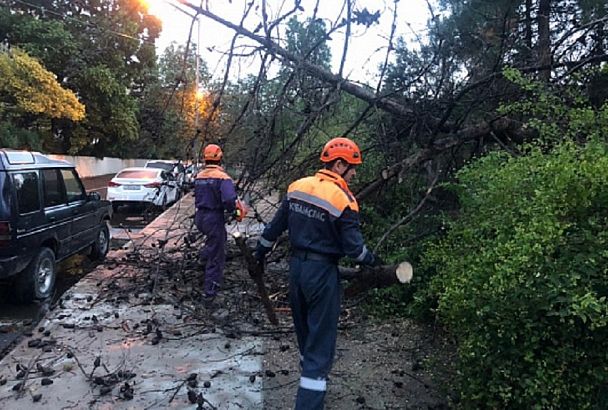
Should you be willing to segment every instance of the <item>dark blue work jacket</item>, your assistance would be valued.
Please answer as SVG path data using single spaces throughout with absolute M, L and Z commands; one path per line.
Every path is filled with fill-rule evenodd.
M 202 171 L 197 174 L 195 181 L 195 205 L 197 210 L 209 212 L 220 212 L 227 211 L 231 213 L 235 210 L 235 202 L 237 198 L 233 180 L 219 165 L 207 165 Z
M 288 228 L 292 250 L 313 252 L 337 259 L 344 256 L 348 256 L 364 264 L 369 264 L 373 259 L 373 255 L 366 247 L 360 230 L 359 217 L 359 209 L 356 199 L 350 191 L 346 182 L 341 176 L 328 170 L 321 170 L 313 176 L 300 179 L 294 182 L 289 186 L 287 195 L 273 219 L 265 228 L 259 242 L 266 247 L 271 247 L 283 231 Z

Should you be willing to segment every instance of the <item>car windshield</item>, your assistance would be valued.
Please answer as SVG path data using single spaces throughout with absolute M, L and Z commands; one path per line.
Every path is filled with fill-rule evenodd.
M 174 167 L 174 165 L 169 163 L 157 162 L 153 162 L 146 164 L 147 169 L 148 168 L 154 168 L 163 169 L 168 171 L 172 171 Z
M 159 171 L 151 170 L 123 170 L 116 175 L 116 178 L 142 179 L 152 179 L 157 177 Z

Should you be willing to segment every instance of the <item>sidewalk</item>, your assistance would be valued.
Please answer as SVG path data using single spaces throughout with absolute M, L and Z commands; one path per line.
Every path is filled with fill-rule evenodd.
M 243 331 L 253 334 L 261 330 L 258 326 L 238 324 L 238 335 L 232 323 L 226 321 L 235 305 L 227 300 L 225 308 L 213 314 L 203 310 L 198 302 L 199 292 L 193 284 L 198 278 L 196 262 L 188 259 L 197 248 L 187 246 L 193 235 L 188 234 L 192 223 L 193 203 L 192 195 L 188 195 L 134 237 L 131 249 L 110 252 L 106 263 L 85 277 L 62 297 L 57 306 L 48 313 L 31 334 L 0 362 L 0 409 L 26 408 L 33 409 L 86 408 L 103 409 L 196 408 L 199 402 L 207 408 L 236 409 L 262 408 L 262 369 L 263 343 L 259 337 L 244 335 Z M 251 308 L 253 294 L 243 294 L 239 308 Z M 265 319 L 261 316 L 248 318 L 259 325 Z
M 266 267 L 265 283 L 280 323 L 276 328 L 268 322 L 253 283 L 245 270 L 241 255 L 229 241 L 221 310 L 208 312 L 200 305 L 202 270 L 195 259 L 202 240 L 192 229 L 193 199 L 190 193 L 140 232 L 133 235 L 129 248 L 111 252 L 107 261 L 69 290 L 24 340 L 0 362 L 0 409 L 253 409 L 292 409 L 299 380 L 298 352 L 287 302 L 287 250 L 281 246 L 273 252 Z M 447 379 L 453 359 L 444 339 L 433 329 L 399 317 L 386 322 L 369 320 L 357 301 L 344 300 L 340 321 L 336 361 L 331 373 L 326 405 L 327 410 L 378 409 L 447 409 Z M 248 217 L 247 222 L 229 226 L 227 231 L 253 234 L 259 233 L 260 226 Z

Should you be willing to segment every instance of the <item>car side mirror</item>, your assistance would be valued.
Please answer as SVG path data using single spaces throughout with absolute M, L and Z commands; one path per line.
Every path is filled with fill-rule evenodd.
M 92 192 L 88 193 L 88 200 L 91 201 L 100 201 L 101 199 L 101 195 L 97 192 Z

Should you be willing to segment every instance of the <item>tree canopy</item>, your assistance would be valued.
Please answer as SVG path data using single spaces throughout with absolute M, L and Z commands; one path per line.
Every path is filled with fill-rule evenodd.
M 15 117 L 20 113 L 40 114 L 50 118 L 64 118 L 77 122 L 83 120 L 85 116 L 85 107 L 78 100 L 74 93 L 61 87 L 57 81 L 54 74 L 47 70 L 37 61 L 18 49 L 13 49 L 0 53 L 0 94 L 4 97 L 2 103 L 4 113 Z

